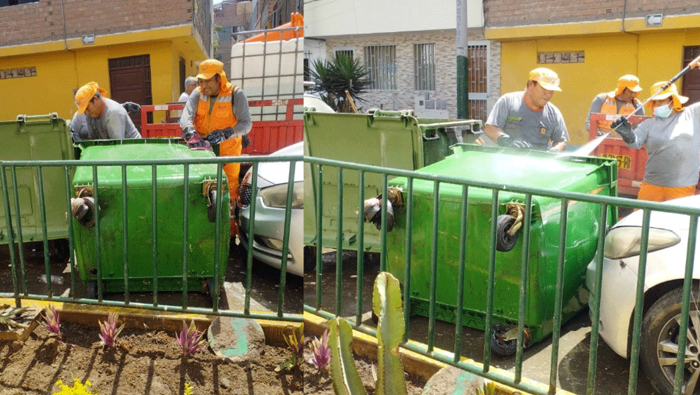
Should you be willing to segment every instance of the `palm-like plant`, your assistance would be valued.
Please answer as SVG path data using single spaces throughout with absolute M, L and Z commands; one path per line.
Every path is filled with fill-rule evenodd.
M 309 72 L 312 79 L 315 84 L 313 90 L 319 92 L 322 100 L 337 112 L 353 112 L 352 106 L 346 95 L 346 90 L 354 102 L 362 101 L 361 94 L 366 91 L 371 82 L 368 78 L 368 72 L 364 66 L 357 60 L 346 54 L 337 53 L 331 62 L 324 60 L 313 60 Z

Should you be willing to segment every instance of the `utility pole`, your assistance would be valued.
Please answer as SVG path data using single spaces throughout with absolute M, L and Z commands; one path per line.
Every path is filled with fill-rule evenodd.
M 468 50 L 467 19 L 467 0 L 457 0 L 456 46 L 457 52 L 457 119 L 469 119 L 468 94 Z

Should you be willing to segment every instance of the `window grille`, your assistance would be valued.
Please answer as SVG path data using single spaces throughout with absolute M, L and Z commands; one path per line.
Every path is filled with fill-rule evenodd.
M 368 72 L 371 83 L 368 90 L 396 90 L 396 49 L 395 45 L 377 45 L 373 46 L 364 46 L 364 58 L 365 66 Z
M 414 89 L 420 91 L 434 91 L 436 83 L 435 60 L 435 43 L 426 43 L 424 44 L 414 44 Z

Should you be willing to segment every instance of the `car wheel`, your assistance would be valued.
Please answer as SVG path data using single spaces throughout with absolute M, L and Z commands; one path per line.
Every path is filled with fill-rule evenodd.
M 682 288 L 677 288 L 667 293 L 656 301 L 643 318 L 641 345 L 641 364 L 651 383 L 658 392 L 669 395 L 673 393 L 673 386 L 678 350 L 678 342 L 682 296 Z M 700 386 L 698 382 L 700 377 L 700 315 L 697 302 L 700 297 L 700 288 L 696 285 L 692 287 L 690 317 L 688 323 L 684 377 L 683 394 L 693 394 Z

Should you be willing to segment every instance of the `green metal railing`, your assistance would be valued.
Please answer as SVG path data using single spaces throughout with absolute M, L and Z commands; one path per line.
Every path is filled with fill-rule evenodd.
M 303 317 L 300 311 L 292 312 L 285 311 L 285 297 L 287 262 L 291 221 L 291 210 L 296 163 L 302 161 L 303 156 L 270 156 L 193 158 L 189 159 L 110 160 L 91 160 L 0 161 L 0 180 L 6 220 L 13 288 L 12 292 L 0 292 L 0 297 L 13 298 L 17 307 L 21 306 L 23 299 L 28 299 L 137 308 L 153 310 L 181 312 L 261 319 L 301 322 Z M 246 260 L 245 291 L 244 307 L 243 311 L 223 310 L 219 308 L 218 297 L 213 298 L 211 308 L 189 306 L 187 281 L 188 275 L 188 217 L 189 207 L 188 194 L 190 186 L 183 181 L 183 220 L 182 277 L 183 284 L 181 305 L 177 306 L 160 304 L 158 300 L 158 273 L 157 188 L 158 183 L 157 172 L 158 166 L 171 165 L 184 165 L 184 180 L 189 180 L 190 166 L 197 164 L 216 164 L 216 185 L 223 185 L 223 165 L 229 163 L 252 162 L 250 217 L 247 235 L 254 235 L 258 168 L 260 163 L 271 162 L 290 162 L 289 186 L 286 197 L 285 229 L 282 249 L 278 304 L 275 312 L 250 312 L 253 254 L 253 237 L 249 238 Z M 46 194 L 42 173 L 45 168 L 58 167 L 64 170 L 66 187 L 65 206 L 68 214 L 67 223 L 71 290 L 76 290 L 76 274 L 78 269 L 73 252 L 76 247 L 71 208 L 71 172 L 77 167 L 92 167 L 93 200 L 98 208 L 100 200 L 100 181 L 97 170 L 106 166 L 118 166 L 122 168 L 121 176 L 123 220 L 124 278 L 124 300 L 107 300 L 103 299 L 101 244 L 102 230 L 100 226 L 100 215 L 95 215 L 95 245 L 97 276 L 97 299 L 79 297 L 74 291 L 70 297 L 54 295 L 52 289 L 48 233 L 46 227 Z M 130 300 L 129 254 L 130 244 L 137 241 L 129 239 L 129 227 L 127 223 L 128 197 L 127 166 L 150 166 L 152 171 L 152 220 L 153 254 L 151 259 L 152 269 L 153 298 L 152 303 L 138 303 Z M 46 281 L 46 294 L 30 294 L 28 290 L 22 233 L 21 206 L 32 202 L 21 202 L 17 187 L 17 168 L 34 168 L 37 174 L 39 208 L 42 214 L 44 258 Z M 222 193 L 216 195 L 216 236 L 213 268 L 214 276 L 214 290 L 219 291 L 222 287 L 219 277 L 221 251 L 220 234 L 221 210 L 230 210 L 222 205 Z M 14 246 L 18 246 L 19 260 L 16 255 Z
M 678 347 L 680 351 L 677 358 L 674 394 L 680 394 L 682 386 L 689 312 L 698 219 L 700 208 L 606 196 L 512 185 L 507 185 L 372 166 L 305 156 L 305 162 L 311 165 L 313 181 L 314 194 L 317 232 L 321 231 L 324 199 L 321 189 L 324 171 L 328 168 L 338 168 L 337 206 L 343 207 L 343 170 L 353 170 L 359 173 L 358 185 L 363 186 L 367 173 L 381 174 L 383 180 L 381 206 L 386 208 L 388 179 L 395 177 L 406 177 L 404 197 L 406 229 L 412 228 L 414 197 L 414 180 L 434 181 L 433 202 L 430 296 L 427 345 L 409 342 L 410 314 L 405 314 L 406 329 L 402 347 L 433 359 L 529 393 L 545 395 L 557 393 L 559 345 L 561 339 L 563 291 L 568 212 L 570 202 L 585 202 L 599 205 L 598 224 L 606 224 L 612 208 L 643 209 L 643 226 L 636 298 L 636 306 L 644 306 L 644 284 L 651 212 L 655 211 L 687 215 L 690 219 Z M 533 196 L 554 198 L 561 200 L 559 231 L 559 243 L 549 382 L 536 385 L 522 378 L 525 311 L 527 293 L 525 276 L 528 270 Z M 494 312 L 494 281 L 496 273 L 496 219 L 499 213 L 499 193 L 508 191 L 525 195 L 525 220 L 521 231 L 523 247 L 517 333 L 517 346 L 514 375 L 510 376 L 492 371 L 490 342 Z M 469 253 L 467 242 L 468 197 L 473 187 L 492 190 L 490 242 L 491 248 L 488 266 L 487 306 L 485 316 L 483 367 L 462 358 L 462 321 L 465 260 Z M 455 253 L 459 256 L 459 283 L 457 293 L 454 350 L 450 352 L 434 350 L 436 311 L 436 274 L 440 267 L 437 257 L 439 186 L 444 183 L 462 185 L 460 247 Z M 342 209 L 337 212 L 337 245 L 324 246 L 321 237 L 316 238 L 316 292 L 314 305 L 304 304 L 304 311 L 329 319 L 340 316 L 343 296 L 342 259 L 343 242 Z M 595 258 L 596 276 L 591 305 L 591 332 L 586 394 L 595 394 L 599 333 L 600 304 L 606 228 L 601 225 L 597 231 L 597 245 Z M 324 310 L 324 301 L 322 296 L 323 272 L 322 251 L 324 247 L 336 249 L 335 313 Z M 639 369 L 639 352 L 643 309 L 636 308 L 631 327 L 632 342 L 630 361 L 628 394 L 636 394 Z M 363 283 L 364 253 L 357 253 L 357 292 L 353 328 L 359 331 L 377 337 L 375 329 L 362 323 L 362 291 L 367 284 Z M 387 221 L 386 210 L 382 210 L 381 223 L 381 247 L 380 272 L 386 269 L 387 241 Z M 411 301 L 411 264 L 405 264 L 403 280 L 404 310 L 409 313 Z M 363 252 L 363 219 L 364 188 L 359 187 L 357 251 Z M 407 231 L 405 238 L 405 263 L 412 262 L 412 232 Z

